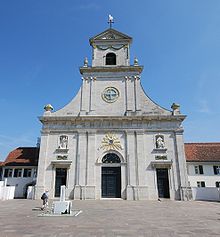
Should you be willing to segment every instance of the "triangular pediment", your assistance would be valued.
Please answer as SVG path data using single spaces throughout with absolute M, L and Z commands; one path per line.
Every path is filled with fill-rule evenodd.
M 90 44 L 94 42 L 111 41 L 126 41 L 131 42 L 132 40 L 132 38 L 131 37 L 120 32 L 114 29 L 111 28 L 91 38 L 90 39 Z

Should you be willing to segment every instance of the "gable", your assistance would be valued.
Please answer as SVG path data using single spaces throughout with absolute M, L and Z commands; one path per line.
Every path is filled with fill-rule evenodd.
M 91 45 L 92 44 L 96 42 L 101 42 L 105 41 L 103 42 L 110 41 L 124 41 L 131 42 L 132 40 L 132 38 L 131 37 L 120 32 L 116 30 L 111 28 L 112 29 L 107 29 L 107 30 L 89 39 Z

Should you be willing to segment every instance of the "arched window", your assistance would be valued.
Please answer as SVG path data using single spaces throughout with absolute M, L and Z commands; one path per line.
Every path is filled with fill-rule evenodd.
M 113 53 L 108 53 L 106 56 L 106 65 L 116 65 L 116 55 Z
M 102 159 L 102 163 L 121 163 L 121 161 L 119 157 L 117 157 L 119 156 L 113 153 L 108 153 L 110 154 L 106 154 Z

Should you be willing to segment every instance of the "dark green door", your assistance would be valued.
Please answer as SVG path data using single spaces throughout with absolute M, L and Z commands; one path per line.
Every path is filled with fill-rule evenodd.
M 120 198 L 121 196 L 121 167 L 102 167 L 102 197 L 105 198 Z
M 159 198 L 170 198 L 169 187 L 169 186 L 168 169 L 156 169 L 157 175 L 157 180 L 158 194 Z
M 65 168 L 56 168 L 56 172 L 55 187 L 55 197 L 60 197 L 60 188 L 62 185 L 66 185 L 67 169 Z

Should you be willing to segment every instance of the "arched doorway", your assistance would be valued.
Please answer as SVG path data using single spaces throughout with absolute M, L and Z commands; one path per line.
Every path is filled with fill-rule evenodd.
M 121 198 L 121 166 L 119 166 L 116 164 L 121 163 L 121 161 L 117 154 L 111 153 L 107 153 L 102 159 L 103 166 L 102 169 L 102 198 Z

